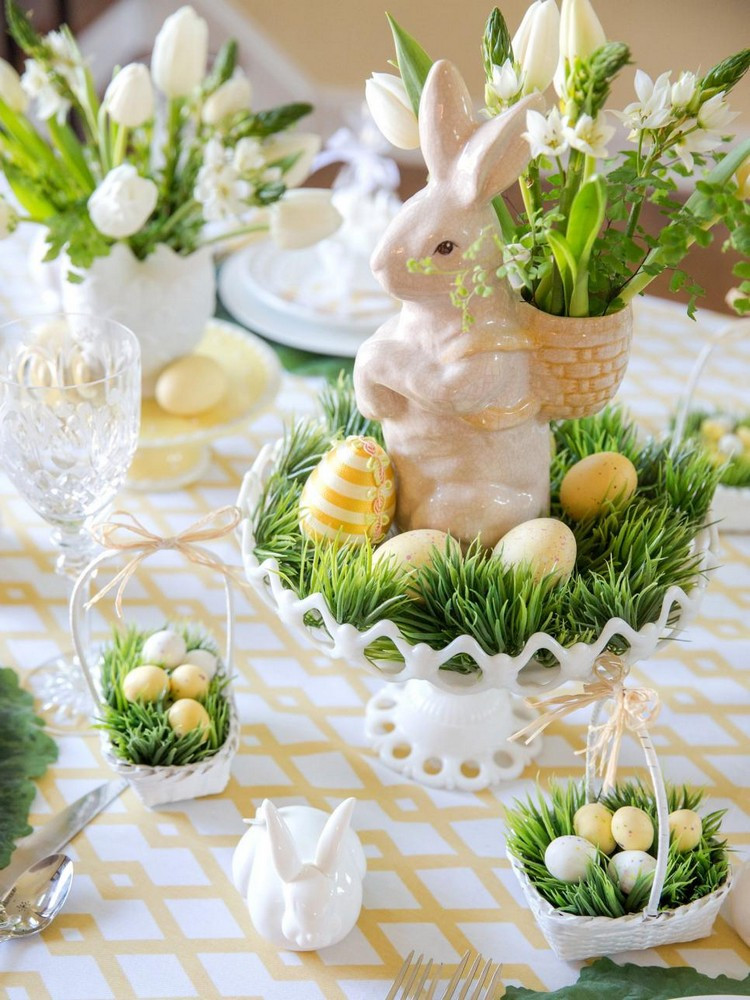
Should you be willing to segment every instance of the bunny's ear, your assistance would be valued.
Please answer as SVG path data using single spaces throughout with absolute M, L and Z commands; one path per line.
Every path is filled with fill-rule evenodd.
M 271 801 L 266 799 L 263 804 L 270 843 L 273 862 L 278 875 L 284 883 L 293 881 L 300 873 L 302 866 L 289 829 Z
M 339 804 L 326 822 L 318 840 L 314 864 L 324 875 L 332 875 L 336 868 L 338 853 L 345 835 L 349 828 L 356 800 L 353 796 Z
M 508 188 L 520 176 L 530 160 L 530 146 L 522 136 L 526 128 L 526 113 L 530 110 L 544 111 L 545 102 L 542 94 L 534 93 L 525 97 L 502 114 L 482 124 L 470 139 L 462 156 L 461 165 L 462 171 L 471 177 L 473 188 L 472 194 L 479 200 L 488 201 Z
M 469 93 L 457 68 L 448 60 L 438 60 L 431 68 L 426 80 L 420 101 L 419 122 L 420 146 L 430 175 L 440 178 L 449 176 L 466 142 L 476 127 Z

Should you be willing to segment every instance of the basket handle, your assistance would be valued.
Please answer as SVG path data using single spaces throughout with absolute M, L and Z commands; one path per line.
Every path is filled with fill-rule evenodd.
M 642 726 L 636 731 L 642 747 L 653 786 L 657 810 L 657 846 L 656 865 L 650 893 L 644 912 L 647 917 L 656 917 L 659 912 L 659 904 L 667 873 L 668 857 L 670 838 L 667 795 L 660 764 L 646 727 Z M 601 699 L 594 707 L 590 724 L 587 731 L 585 781 L 585 797 L 587 802 L 594 801 L 594 761 L 593 757 L 594 737 L 594 727 L 598 724 L 606 705 L 607 699 Z
M 83 639 L 83 635 L 88 633 L 88 629 L 83 628 L 84 619 L 91 611 L 86 606 L 89 593 L 89 584 L 101 565 L 114 556 L 122 555 L 122 549 L 107 549 L 96 556 L 84 569 L 75 583 L 70 600 L 69 609 L 69 621 L 74 649 L 95 705 L 100 712 L 104 708 L 87 655 L 86 644 Z M 224 664 L 228 670 L 233 662 L 234 638 L 234 594 L 230 575 L 226 572 L 223 576 L 225 599 L 226 619 Z M 194 546 L 194 549 L 208 556 L 212 554 L 202 547 Z
M 718 346 L 725 341 L 732 340 L 741 335 L 750 335 L 750 319 L 735 320 L 722 326 L 701 349 L 689 376 L 685 393 L 679 403 L 669 456 L 673 458 L 683 438 L 693 399 L 698 382 L 711 355 Z

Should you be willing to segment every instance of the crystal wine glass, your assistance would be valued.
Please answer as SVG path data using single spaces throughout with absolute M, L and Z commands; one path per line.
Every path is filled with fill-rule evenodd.
M 59 550 L 56 570 L 73 580 L 92 557 L 94 544 L 86 529 L 90 520 L 109 505 L 123 482 L 137 446 L 140 417 L 140 347 L 132 331 L 112 320 L 92 316 L 71 315 L 31 316 L 0 325 L 0 462 L 22 497 L 53 527 L 52 538 Z M 90 699 L 72 652 L 43 664 L 29 673 L 30 686 L 53 723 L 65 728 L 81 728 L 90 712 Z

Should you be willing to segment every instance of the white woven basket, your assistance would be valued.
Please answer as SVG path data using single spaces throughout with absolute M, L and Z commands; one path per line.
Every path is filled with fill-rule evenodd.
M 142 802 L 150 808 L 177 801 L 221 793 L 229 782 L 231 763 L 239 745 L 240 726 L 233 696 L 229 690 L 226 696 L 229 704 L 229 729 L 226 740 L 216 753 L 194 764 L 162 766 L 136 765 L 123 760 L 116 754 L 112 743 L 105 732 L 100 733 L 103 755 L 112 769 L 127 779 Z M 88 596 L 89 582 L 101 564 L 111 558 L 123 554 L 118 550 L 106 550 L 95 558 L 86 568 L 76 582 L 70 602 L 70 624 L 74 647 L 96 706 L 103 708 L 100 664 L 93 670 L 88 660 L 86 645 L 82 638 L 84 617 L 88 612 L 85 607 Z M 217 671 L 231 677 L 234 627 L 233 595 L 230 578 L 224 577 L 226 615 L 225 654 L 219 661 Z
M 658 911 L 666 874 L 670 836 L 666 790 L 657 757 L 647 733 L 643 731 L 639 734 L 656 796 L 658 823 L 657 863 L 649 899 L 644 911 L 617 918 L 582 916 L 557 911 L 537 890 L 529 878 L 521 861 L 508 850 L 507 855 L 529 906 L 546 939 L 559 958 L 569 960 L 585 959 L 614 954 L 618 952 L 648 949 L 668 944 L 688 942 L 709 936 L 715 920 L 731 888 L 731 876 L 715 891 L 691 903 L 672 910 Z M 591 756 L 593 727 L 604 705 L 599 702 L 590 726 L 587 743 L 586 784 L 586 801 L 593 801 L 592 790 L 593 781 Z

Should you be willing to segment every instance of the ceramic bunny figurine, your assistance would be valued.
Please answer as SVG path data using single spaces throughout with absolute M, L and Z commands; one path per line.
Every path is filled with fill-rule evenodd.
M 337 943 L 349 933 L 358 919 L 362 902 L 362 882 L 366 869 L 366 861 L 359 839 L 349 826 L 356 800 L 349 797 L 330 814 L 307 806 L 289 806 L 278 809 L 265 799 L 233 854 L 233 882 L 246 899 L 253 924 L 257 932 L 281 948 L 298 951 L 318 950 Z
M 529 95 L 501 116 L 479 123 L 474 118 L 468 91 L 456 68 L 445 60 L 434 63 L 422 93 L 419 118 L 421 148 L 429 171 L 429 183 L 403 206 L 373 253 L 371 267 L 385 289 L 402 302 L 402 309 L 359 348 L 353 375 L 358 405 L 365 416 L 381 420 L 387 449 L 398 476 L 397 522 L 401 531 L 424 527 L 442 529 L 468 542 L 480 532 L 484 545 L 492 545 L 514 525 L 545 513 L 549 500 L 549 439 L 547 419 L 540 416 L 541 402 L 535 398 L 533 375 L 534 342 L 522 329 L 518 299 L 504 283 L 489 297 L 471 299 L 474 322 L 468 333 L 461 333 L 461 313 L 449 300 L 456 270 L 485 263 L 490 273 L 497 265 L 497 249 L 491 236 L 497 225 L 491 200 L 518 178 L 529 158 L 529 146 L 523 137 L 527 109 L 544 107 L 541 95 Z M 434 274 L 409 273 L 407 261 L 431 257 L 438 272 Z M 461 256 L 485 232 L 478 256 L 467 264 Z

